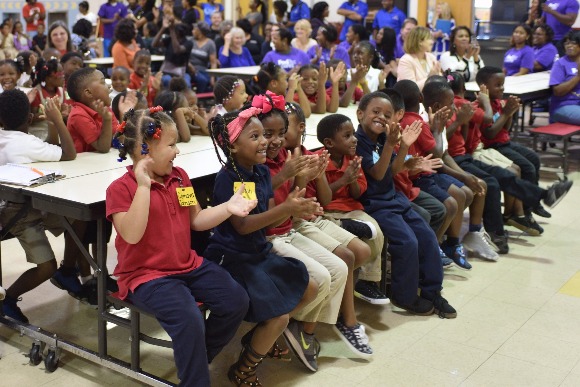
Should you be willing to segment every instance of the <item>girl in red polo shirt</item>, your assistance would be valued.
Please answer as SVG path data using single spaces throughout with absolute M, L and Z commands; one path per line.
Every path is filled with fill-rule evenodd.
M 256 206 L 257 200 L 247 200 L 242 197 L 243 185 L 226 203 L 202 210 L 197 201 L 187 173 L 172 164 L 179 151 L 176 145 L 178 133 L 174 121 L 158 107 L 146 110 L 130 111 L 125 115 L 126 121 L 119 125 L 113 143 L 120 151 L 120 161 L 129 155 L 133 161 L 126 174 L 112 183 L 106 191 L 106 213 L 117 231 L 115 245 L 118 252 L 118 261 L 114 274 L 118 276 L 119 296 L 154 315 L 172 339 L 175 360 L 181 385 L 210 386 L 208 365 L 234 335 L 248 309 L 249 300 L 246 292 L 223 268 L 197 255 L 191 248 L 191 230 L 202 231 L 216 226 L 231 216 L 244 217 Z M 196 302 L 203 302 L 212 312 L 205 322 Z
M 37 91 L 34 99 L 31 103 L 31 110 L 34 115 L 33 123 L 29 128 L 29 133 L 49 143 L 58 144 L 58 136 L 55 137 L 56 132 L 50 134 L 48 123 L 44 117 L 44 111 L 43 106 L 46 102 L 46 98 L 58 97 L 59 102 L 63 107 L 68 105 L 63 105 L 64 99 L 64 74 L 63 67 L 55 57 L 46 61 L 42 58 L 39 58 L 34 71 L 31 75 L 33 88 Z M 68 108 L 63 115 L 64 118 L 68 117 Z

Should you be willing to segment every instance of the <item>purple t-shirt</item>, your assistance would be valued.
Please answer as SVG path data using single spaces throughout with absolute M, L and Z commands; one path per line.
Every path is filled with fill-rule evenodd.
M 223 46 L 219 48 L 219 53 L 218 57 L 221 67 L 224 68 L 239 67 L 254 66 L 255 63 L 250 52 L 246 47 L 242 47 L 242 54 L 236 54 L 229 50 L 229 55 L 224 57 L 223 52 Z
M 345 62 L 347 68 L 350 68 L 350 58 L 347 51 L 343 47 L 337 46 L 334 55 L 333 59 L 339 59 Z M 322 54 L 320 60 L 326 63 L 330 60 L 330 49 L 322 48 Z M 312 47 L 307 51 L 307 55 L 308 55 L 310 59 L 316 57 L 316 51 L 319 46 L 317 45 Z
M 578 74 L 578 66 L 576 62 L 572 60 L 566 55 L 555 62 L 550 73 L 550 79 L 549 83 L 550 87 L 560 84 L 569 80 Z M 572 105 L 580 105 L 580 84 L 579 82 L 571 92 L 563 96 L 552 95 L 550 103 L 550 113 L 563 106 Z
M 534 53 L 531 47 L 526 45 L 521 49 L 512 48 L 505 53 L 504 58 L 504 67 L 506 70 L 506 75 L 509 76 L 517 73 L 522 68 L 528 68 L 530 73 L 533 72 L 534 58 Z
M 552 43 L 548 43 L 543 46 L 539 48 L 534 47 L 534 60 L 544 67 L 544 70 L 540 70 L 543 71 L 549 70 L 552 68 L 554 61 L 558 59 L 558 52 L 556 47 Z
M 305 65 L 310 63 L 310 60 L 307 54 L 301 50 L 292 47 L 289 54 L 283 54 L 275 51 L 271 51 L 266 54 L 263 59 L 261 63 L 273 62 L 281 67 L 288 72 L 292 70 L 296 66 L 300 66 Z
M 405 54 L 404 47 L 404 41 L 403 41 L 401 36 L 399 34 L 396 39 L 395 56 L 398 60 L 399 59 Z
M 553 10 L 554 10 L 561 14 L 577 14 L 579 10 L 579 5 L 578 0 L 549 0 L 544 3 Z M 564 24 L 558 21 L 555 16 L 544 12 L 546 24 L 550 26 L 554 31 L 554 40 L 561 40 L 565 36 L 567 32 L 571 30 L 571 27 Z
M 113 19 L 118 12 L 121 19 L 127 16 L 128 12 L 126 5 L 120 2 L 114 4 L 106 3 L 99 8 L 98 15 L 100 18 L 109 19 Z M 108 39 L 112 39 L 114 36 L 114 31 L 117 24 L 120 19 L 112 23 L 103 24 L 103 38 Z

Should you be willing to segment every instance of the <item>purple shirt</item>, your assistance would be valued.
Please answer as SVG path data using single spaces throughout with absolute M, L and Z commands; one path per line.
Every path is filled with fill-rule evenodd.
M 578 74 L 578 66 L 576 62 L 572 60 L 571 61 L 567 55 L 554 62 L 550 75 L 550 79 L 549 83 L 550 87 L 560 84 L 569 80 Z M 552 95 L 550 103 L 550 113 L 563 106 L 572 105 L 580 105 L 580 84 L 579 82 L 571 92 L 563 96 Z
M 250 52 L 246 47 L 242 47 L 242 54 L 236 54 L 229 50 L 229 56 L 225 56 L 222 54 L 223 50 L 223 45 L 219 50 L 219 61 L 222 68 L 239 67 L 254 66 L 255 64 Z
M 406 18 L 405 13 L 395 6 L 391 11 L 386 11 L 383 7 L 377 12 L 374 20 L 372 26 L 373 29 L 379 29 L 385 27 L 389 27 L 394 29 L 398 36 L 399 33 L 400 35 L 400 31 Z
M 544 70 L 539 70 L 544 71 L 549 70 L 552 68 L 554 61 L 558 59 L 558 52 L 556 47 L 552 43 L 548 43 L 543 46 L 539 48 L 534 47 L 534 58 L 536 62 L 543 66 Z
M 98 15 L 100 18 L 109 19 L 113 19 L 116 13 L 119 13 L 121 19 L 122 18 L 126 17 L 128 13 L 127 7 L 121 2 L 118 2 L 114 4 L 106 3 L 99 8 Z M 114 30 L 119 20 L 103 25 L 103 38 L 108 39 L 112 39 L 114 36 Z
M 512 48 L 505 53 L 504 58 L 504 67 L 506 71 L 506 75 L 509 76 L 515 74 L 519 72 L 520 68 L 528 68 L 530 73 L 533 72 L 534 58 L 534 53 L 531 47 L 526 45 L 521 49 Z
M 337 46 L 334 55 L 333 59 L 339 59 L 345 62 L 347 68 L 350 68 L 350 58 L 347 51 L 343 47 Z M 322 48 L 322 54 L 320 60 L 326 63 L 330 60 L 330 49 Z M 310 48 L 307 52 L 310 59 L 316 57 L 316 51 L 319 46 L 319 44 Z
M 398 35 L 396 40 L 395 55 L 396 58 L 399 59 L 405 54 L 404 47 L 404 41 L 403 41 L 401 36 L 399 35 Z
M 364 25 L 365 19 L 368 13 L 368 6 L 366 3 L 359 0 L 355 0 L 354 5 L 347 1 L 343 3 L 339 8 L 350 11 L 354 11 L 362 17 L 362 21 L 355 21 L 350 19 L 346 17 L 340 34 L 339 39 L 341 41 L 345 40 L 348 29 L 351 25 L 358 24 Z
M 553 10 L 554 10 L 561 14 L 578 14 L 579 9 L 579 5 L 578 0 L 549 0 L 544 3 Z M 546 24 L 550 26 L 554 31 L 554 40 L 561 40 L 572 27 L 566 25 L 558 21 L 555 16 L 544 12 Z
M 286 71 L 289 72 L 296 66 L 300 66 L 305 65 L 310 63 L 310 59 L 306 53 L 296 48 L 292 47 L 289 54 L 283 54 L 275 51 L 271 51 L 266 54 L 263 59 L 261 63 L 273 62 L 281 67 Z

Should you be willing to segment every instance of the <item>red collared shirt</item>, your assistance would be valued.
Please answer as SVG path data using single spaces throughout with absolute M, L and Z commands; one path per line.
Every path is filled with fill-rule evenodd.
M 365 210 L 362 204 L 351 196 L 349 185 L 345 185 L 333 193 L 331 202 L 324 207 L 324 209 L 329 211 L 346 212 L 357 210 Z M 341 166 L 337 167 L 333 161 L 329 161 L 326 171 L 327 180 L 329 184 L 333 183 L 340 179 L 344 174 L 350 162 L 354 157 L 344 155 Z M 364 173 L 361 173 L 357 181 L 361 195 L 367 190 L 367 182 Z
M 281 147 L 279 153 L 275 160 L 267 158 L 266 163 L 270 171 L 272 177 L 279 173 L 282 169 L 286 161 L 287 155 L 287 150 Z M 287 198 L 292 188 L 292 180 L 290 179 L 279 186 L 274 192 L 274 196 L 275 204 L 278 205 L 284 202 Z M 267 230 L 266 234 L 269 236 L 274 235 L 280 235 L 288 233 L 292 228 L 292 218 L 290 217 L 278 226 Z
M 506 143 L 510 141 L 509 128 L 503 127 L 496 135 L 495 137 L 490 139 L 485 137 L 486 136 L 481 136 L 481 140 L 486 148 L 494 144 L 502 144 Z M 496 99 L 496 100 L 491 101 L 491 105 L 494 116 L 493 122 L 495 122 L 503 112 L 503 107 L 505 104 L 505 100 Z
M 67 123 L 67 127 L 74 142 L 77 153 L 86 152 L 93 152 L 96 150 L 90 145 L 98 139 L 101 133 L 102 125 L 102 117 L 95 111 L 86 105 L 79 102 L 73 102 L 71 111 Z M 112 119 L 112 132 L 114 133 L 117 126 L 118 122 L 110 108 L 107 108 L 111 111 Z

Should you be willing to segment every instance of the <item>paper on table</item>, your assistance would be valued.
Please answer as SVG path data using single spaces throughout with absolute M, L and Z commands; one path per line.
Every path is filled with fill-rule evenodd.
M 32 166 L 8 163 L 4 165 L 0 166 L 0 183 L 5 183 L 26 186 L 31 186 L 37 184 L 42 184 L 53 181 L 64 176 L 61 171 L 56 170 L 40 169 L 35 168 Z

